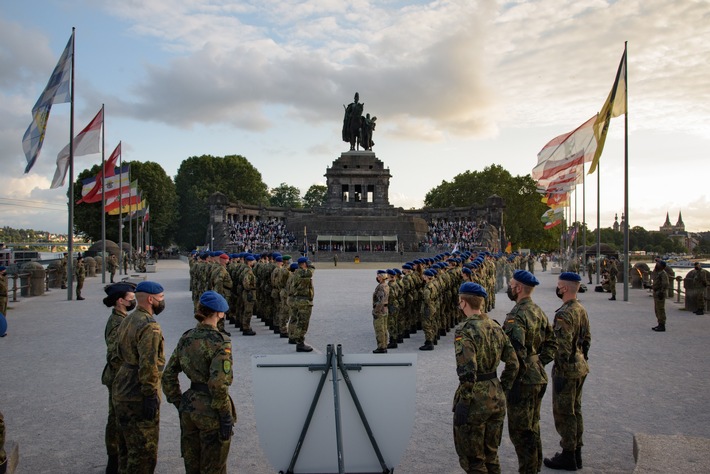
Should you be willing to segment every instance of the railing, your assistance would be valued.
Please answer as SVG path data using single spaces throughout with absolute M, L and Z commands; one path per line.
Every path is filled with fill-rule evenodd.
M 8 290 L 12 292 L 12 302 L 17 302 L 17 293 L 19 289 L 21 294 L 23 289 L 29 290 L 31 286 L 30 282 L 32 274 L 31 272 L 25 272 L 21 273 L 7 274 L 8 278 L 12 278 L 12 287 Z M 44 287 L 46 292 L 50 291 L 50 278 L 55 279 L 58 274 L 57 269 L 45 269 Z M 22 284 L 23 278 L 26 283 Z M 20 280 L 19 285 L 18 284 L 18 279 Z

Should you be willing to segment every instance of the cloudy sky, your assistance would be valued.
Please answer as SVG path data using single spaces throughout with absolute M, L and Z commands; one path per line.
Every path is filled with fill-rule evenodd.
M 121 140 L 124 159 L 159 162 L 171 177 L 189 156 L 242 154 L 260 171 L 269 188 L 284 182 L 306 191 L 313 184 L 325 184 L 324 171 L 349 147 L 339 138 L 344 107 L 358 90 L 366 112 L 378 117 L 374 151 L 391 171 L 390 203 L 406 208 L 420 207 L 428 190 L 462 172 L 499 164 L 514 174 L 529 174 L 540 150 L 553 137 L 572 130 L 599 111 L 610 90 L 625 45 L 628 40 L 629 122 L 629 224 L 657 230 L 669 211 L 673 224 L 681 211 L 688 231 L 710 230 L 710 84 L 710 2 L 706 0 L 538 0 L 534 1 L 270 0 L 25 0 L 0 3 L 0 224 L 66 233 L 66 189 L 49 190 L 58 151 L 69 141 L 69 104 L 55 104 L 38 164 L 26 175 L 21 139 L 31 119 L 30 111 L 76 26 L 76 132 L 82 129 L 105 103 L 107 155 Z M 623 211 L 624 171 L 624 116 L 613 119 L 601 163 L 601 227 L 609 227 Z M 583 195 L 590 229 L 596 227 L 597 184 L 595 174 L 578 190 L 576 212 L 581 221 Z M 76 157 L 76 173 L 100 161 L 100 155 Z

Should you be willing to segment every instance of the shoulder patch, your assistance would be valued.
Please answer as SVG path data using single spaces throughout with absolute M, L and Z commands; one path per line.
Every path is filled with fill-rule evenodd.
M 223 361 L 223 370 L 225 374 L 229 374 L 231 370 L 231 361 L 227 360 Z

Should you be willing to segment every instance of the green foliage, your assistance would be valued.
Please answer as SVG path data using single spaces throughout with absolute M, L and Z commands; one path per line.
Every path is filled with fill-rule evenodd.
M 639 226 L 635 226 L 630 229 L 629 234 L 629 251 L 646 251 L 660 254 L 667 253 L 684 253 L 685 249 L 680 242 L 667 236 L 659 232 L 650 232 Z M 623 231 L 614 231 L 611 227 L 600 229 L 600 242 L 608 245 L 618 252 L 623 252 L 624 246 L 624 235 Z M 597 234 L 596 230 L 587 233 L 587 241 L 588 245 L 592 246 L 596 245 L 597 239 Z
M 326 202 L 327 194 L 327 186 L 323 185 L 317 185 L 313 184 L 308 190 L 303 197 L 304 207 L 310 209 L 322 206 Z
M 491 195 L 499 195 L 505 199 L 504 223 L 507 239 L 512 242 L 514 248 L 531 248 L 541 250 L 557 249 L 561 230 L 560 225 L 550 230 L 545 230 L 540 218 L 547 208 L 536 191 L 536 186 L 530 175 L 520 176 L 513 176 L 501 166 L 493 164 L 480 171 L 467 171 L 454 177 L 451 182 L 444 181 L 437 187 L 429 191 L 425 197 L 425 206 L 439 208 L 458 206 L 483 205 Z
M 276 188 L 271 189 L 269 200 L 271 206 L 287 208 L 299 208 L 303 207 L 299 188 L 282 183 Z
M 259 172 L 246 158 L 236 155 L 221 157 L 203 155 L 191 157 L 183 161 L 175 178 L 176 191 L 178 196 L 179 228 L 176 237 L 177 243 L 187 249 L 204 244 L 209 218 L 208 197 L 215 192 L 222 192 L 230 202 L 240 201 L 248 204 L 259 205 L 268 203 L 268 189 Z
M 158 246 L 167 246 L 172 242 L 176 228 L 177 214 L 177 196 L 175 192 L 175 185 L 159 163 L 132 161 L 123 164 L 130 164 L 130 177 L 131 181 L 137 180 L 139 189 L 150 208 L 150 236 L 152 244 Z M 101 202 L 95 203 L 82 203 L 74 206 L 74 227 L 76 232 L 83 233 L 92 240 L 100 240 L 102 235 L 101 226 Z M 95 176 L 101 172 L 101 165 L 95 165 L 90 169 L 86 169 L 79 173 L 74 189 L 74 203 L 81 198 L 82 190 L 81 180 Z M 119 243 L 119 216 L 106 215 L 106 239 Z M 129 233 L 130 227 L 126 222 L 123 231 L 123 242 L 131 241 Z M 133 240 L 135 244 L 136 221 L 133 220 Z

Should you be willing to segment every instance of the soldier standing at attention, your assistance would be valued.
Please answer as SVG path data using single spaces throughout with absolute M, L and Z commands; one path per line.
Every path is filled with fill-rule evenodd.
M 491 473 L 501 473 L 497 450 L 501 441 L 506 402 L 504 391 L 510 389 L 518 371 L 518 360 L 510 341 L 496 321 L 490 319 L 482 310 L 487 293 L 480 284 L 465 282 L 459 288 L 459 307 L 468 318 L 456 329 L 454 341 L 457 371 L 460 382 L 453 401 L 454 441 L 461 467 L 468 473 L 486 472 Z M 497 368 L 501 360 L 506 364 L 500 382 L 497 377 Z
M 615 258 L 611 257 L 610 263 L 609 274 L 609 284 L 612 297 L 608 300 L 615 301 L 616 299 L 616 286 L 618 274 L 618 269 Z
M 372 308 L 373 324 L 377 345 L 377 347 L 372 353 L 387 353 L 388 309 L 388 305 L 390 289 L 388 283 L 388 278 L 385 270 L 378 270 L 376 277 L 377 285 L 373 295 L 373 310 Z
M 176 406 L 180 415 L 181 438 L 181 451 L 187 474 L 223 474 L 227 472 L 226 465 L 231 442 L 232 430 L 236 420 L 236 413 L 228 390 L 233 381 L 231 338 L 217 328 L 217 322 L 224 318 L 229 306 L 226 299 L 216 291 L 207 291 L 200 296 L 195 318 L 198 322 L 197 326 L 182 335 L 162 375 L 163 391 L 168 402 Z M 178 377 L 181 371 L 191 380 L 190 388 L 182 393 Z
M 296 348 L 297 352 L 310 352 L 314 349 L 305 343 L 305 335 L 308 329 L 311 314 L 313 305 L 314 291 L 312 279 L 313 275 L 313 271 L 308 265 L 308 261 L 307 257 L 301 257 L 297 260 L 298 268 L 294 272 L 289 285 L 290 313 L 290 320 L 288 328 L 289 334 L 289 340 L 293 340 L 296 344 Z
M 544 272 L 546 272 L 547 268 L 548 259 L 546 254 L 542 254 L 540 261 L 541 263 L 543 273 Z
M 702 268 L 701 263 L 696 261 L 694 264 L 695 275 L 694 276 L 694 280 L 698 290 L 697 307 L 695 314 L 700 315 L 704 315 L 705 305 L 705 294 L 707 286 L 710 284 L 710 273 L 706 270 Z
M 245 260 L 247 266 L 244 271 L 242 278 L 242 297 L 243 305 L 241 319 L 241 324 L 242 334 L 245 336 L 253 336 L 257 333 L 251 329 L 251 321 L 254 311 L 254 306 L 256 298 L 256 278 L 252 269 L 255 265 L 257 259 L 252 255 L 246 255 Z
M 118 424 L 113 406 L 112 385 L 121 363 L 117 356 L 118 328 L 129 312 L 136 308 L 135 285 L 128 283 L 117 283 L 106 286 L 104 290 L 107 296 L 102 302 L 108 307 L 113 309 L 105 327 L 105 340 L 107 349 L 106 364 L 101 377 L 102 384 L 107 386 L 109 394 L 109 404 L 108 417 L 105 432 L 105 441 L 108 457 L 108 462 L 105 474 L 118 474 L 119 462 L 119 443 Z
M 82 300 L 86 299 L 81 296 L 81 291 L 83 287 L 86 271 L 83 261 L 83 257 L 81 255 L 77 257 L 77 262 L 75 270 L 76 285 L 76 300 Z
M 153 473 L 156 467 L 159 435 L 159 418 L 161 373 L 165 364 L 164 341 L 161 329 L 154 317 L 165 309 L 164 289 L 158 282 L 144 281 L 137 285 L 135 292 L 138 308 L 124 319 L 118 329 L 117 353 L 121 364 L 113 383 L 112 390 L 115 411 L 119 426 L 119 450 L 120 472 L 134 474 Z
M 118 266 L 117 257 L 113 254 L 109 256 L 108 260 L 107 265 L 110 275 L 110 282 L 114 284 L 114 277 Z
M 7 315 L 8 293 L 8 289 L 6 271 L 6 266 L 0 266 L 0 314 Z
M 665 324 L 666 322 L 665 301 L 667 292 L 670 285 L 668 273 L 665 270 L 667 266 L 666 262 L 660 259 L 656 264 L 654 270 L 655 278 L 654 276 L 652 287 L 654 302 L 654 307 L 655 313 L 658 323 L 658 325 L 652 328 L 653 331 L 660 332 L 666 332 Z
M 61 289 L 67 289 L 66 282 L 67 284 L 67 253 L 64 253 L 61 259 L 60 260 L 60 267 L 61 265 L 60 274 Z
M 556 350 L 556 342 L 552 327 L 542 309 L 532 301 L 531 294 L 539 283 L 534 275 L 526 271 L 518 270 L 514 274 L 507 291 L 508 297 L 517 303 L 507 316 L 503 328 L 517 354 L 520 366 L 517 378 L 507 396 L 508 427 L 510 438 L 516 450 L 519 466 L 519 472 L 525 474 L 536 474 L 542 467 L 542 446 L 540 434 L 540 417 L 541 401 L 547 388 L 547 375 L 543 366 L 553 361 Z
M 575 470 L 582 467 L 581 449 L 583 445 L 582 390 L 589 368 L 587 361 L 591 338 L 590 327 L 587 312 L 577 299 L 577 295 L 582 279 L 577 273 L 565 272 L 559 275 L 556 292 L 557 296 L 563 300 L 563 305 L 556 311 L 554 329 L 557 345 L 557 350 L 552 371 L 553 385 L 553 415 L 556 429 L 561 438 L 560 445 L 563 451 L 550 458 L 544 458 L 544 465 L 552 469 Z

